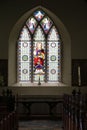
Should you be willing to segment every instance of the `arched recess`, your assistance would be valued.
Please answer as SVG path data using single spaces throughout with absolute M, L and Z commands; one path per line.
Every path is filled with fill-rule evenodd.
M 61 60 L 62 68 L 62 81 L 59 85 L 59 86 L 62 85 L 66 85 L 70 86 L 71 84 L 71 42 L 69 34 L 66 28 L 59 18 L 53 13 L 47 9 L 41 6 L 38 6 L 36 7 L 31 10 L 30 10 L 23 15 L 17 22 L 14 26 L 10 34 L 9 39 L 9 49 L 8 53 L 9 51 L 8 57 L 9 55 L 8 60 L 8 86 L 18 85 L 19 86 L 17 83 L 17 53 L 16 55 L 17 51 L 15 50 L 17 50 L 16 46 L 18 38 L 19 33 L 21 29 L 23 26 L 23 25 L 28 18 L 36 9 L 40 8 L 48 14 L 54 22 L 60 33 L 62 41 L 62 56 Z

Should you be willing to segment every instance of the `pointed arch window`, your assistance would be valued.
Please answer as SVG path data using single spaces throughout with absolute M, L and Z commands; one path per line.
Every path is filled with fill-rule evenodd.
M 44 10 L 39 9 L 35 11 L 34 11 L 32 15 L 28 18 L 23 27 L 21 30 L 18 40 L 17 45 L 17 80 L 20 84 L 20 82 L 24 83 L 33 82 L 38 82 L 38 77 L 40 76 L 41 81 L 44 82 L 61 82 L 61 47 L 60 36 L 59 32 L 51 18 L 43 11 Z

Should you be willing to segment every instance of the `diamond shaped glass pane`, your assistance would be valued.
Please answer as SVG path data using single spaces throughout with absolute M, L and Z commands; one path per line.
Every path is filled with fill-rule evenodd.
M 34 15 L 37 20 L 40 21 L 43 17 L 45 13 L 43 11 L 39 10 L 35 12 L 34 11 Z
M 50 18 L 46 17 L 41 21 L 41 25 L 45 32 L 45 33 L 49 33 L 48 32 L 52 25 L 52 20 L 51 22 Z
M 28 27 L 31 32 L 32 33 L 33 33 L 37 25 L 37 21 L 32 17 L 28 19 L 26 23 Z

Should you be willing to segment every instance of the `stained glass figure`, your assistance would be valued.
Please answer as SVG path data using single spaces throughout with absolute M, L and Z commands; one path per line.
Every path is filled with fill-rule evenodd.
M 43 11 L 39 10 L 37 11 L 35 11 L 34 14 L 35 18 L 39 21 L 42 19 L 45 14 Z
M 37 25 L 37 21 L 32 17 L 28 19 L 26 23 L 28 27 L 31 32 L 32 33 L 33 33 Z
M 34 74 L 35 74 L 34 78 L 35 82 L 38 76 L 37 75 L 37 74 L 42 75 L 46 74 L 45 73 L 44 71 L 45 65 L 44 67 L 45 61 L 45 48 L 44 50 L 45 46 L 45 36 L 43 32 L 43 31 L 39 25 L 35 33 L 34 38 L 35 41 L 33 45 L 34 49 L 33 48 L 34 51 L 33 56 L 34 54 L 33 58 L 34 57 L 33 61 L 34 65 L 33 68 L 34 66 Z M 40 79 L 43 81 L 44 80 L 44 76 L 39 76 L 43 78 Z
M 46 33 L 48 33 L 49 30 L 52 25 L 52 20 L 51 22 L 50 18 L 46 17 L 41 21 L 41 25 L 45 32 Z
M 34 54 L 34 64 L 35 70 L 35 74 L 44 74 L 45 73 L 44 70 L 44 65 L 45 53 L 43 48 L 42 47 L 42 43 L 40 42 L 39 41 L 36 45 L 36 52 Z

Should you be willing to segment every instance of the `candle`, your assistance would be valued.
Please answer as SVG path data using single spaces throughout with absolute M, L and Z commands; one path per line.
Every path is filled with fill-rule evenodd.
M 78 85 L 81 86 L 81 73 L 80 66 L 78 66 Z

